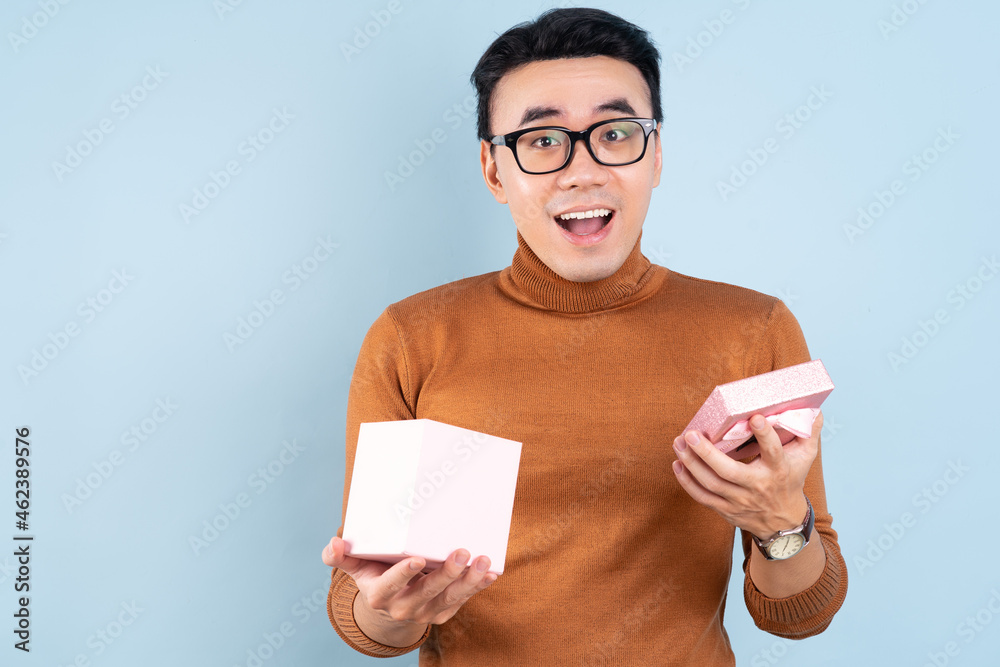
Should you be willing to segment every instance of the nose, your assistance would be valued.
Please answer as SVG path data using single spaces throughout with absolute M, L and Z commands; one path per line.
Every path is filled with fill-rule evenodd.
M 558 181 L 561 187 L 565 188 L 580 187 L 591 185 L 602 185 L 608 181 L 608 168 L 596 162 L 587 149 L 583 139 L 575 139 L 573 149 L 569 164 L 560 171 Z

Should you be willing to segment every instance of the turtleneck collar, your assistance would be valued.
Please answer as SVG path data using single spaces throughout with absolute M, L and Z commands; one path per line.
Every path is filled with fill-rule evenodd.
M 588 282 L 574 282 L 561 277 L 541 261 L 518 232 L 517 236 L 518 246 L 510 266 L 501 272 L 501 284 L 521 302 L 545 309 L 568 313 L 581 313 L 594 312 L 621 305 L 639 296 L 645 287 L 654 287 L 651 283 L 658 269 L 640 252 L 641 232 L 632 250 L 618 270 L 606 278 Z

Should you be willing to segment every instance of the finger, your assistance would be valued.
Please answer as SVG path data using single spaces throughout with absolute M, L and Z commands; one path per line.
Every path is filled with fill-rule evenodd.
M 811 434 L 811 438 L 816 440 L 818 443 L 823 426 L 823 414 L 821 409 L 817 415 L 816 419 L 814 420 Z
M 810 437 L 806 438 L 798 437 L 783 446 L 783 453 L 786 461 L 790 463 L 793 461 L 799 462 L 805 460 L 810 465 L 817 455 L 819 450 L 820 437 L 823 426 L 823 416 L 822 411 L 819 411 L 812 424 Z
M 429 597 L 434 597 L 455 581 L 465 574 L 470 556 L 469 550 L 457 549 L 450 554 L 441 567 L 427 575 L 423 584 Z
M 749 421 L 750 427 L 759 444 L 761 461 L 768 467 L 773 468 L 781 465 L 784 459 L 781 441 L 773 427 L 761 414 L 754 414 Z
M 382 608 L 385 603 L 409 587 L 411 583 L 424 567 L 426 563 L 424 559 L 417 557 L 402 560 L 390 567 L 369 586 L 365 592 L 369 605 L 374 609 Z
M 464 574 L 458 579 L 446 587 L 438 597 L 439 603 L 445 611 L 461 605 L 473 595 L 489 586 L 498 577 L 493 573 L 488 572 L 491 563 L 489 558 L 485 556 L 480 556 L 470 563 Z
M 722 498 L 704 488 L 679 459 L 672 463 L 672 468 L 679 483 L 692 499 L 700 504 L 713 509 L 719 510 L 724 502 Z
M 330 541 L 324 548 L 322 554 L 322 560 L 327 566 L 340 568 L 350 573 L 350 571 L 357 568 L 360 564 L 360 559 L 354 558 L 346 555 L 346 544 L 340 537 L 333 537 Z
M 721 495 L 731 495 L 746 484 L 747 467 L 719 451 L 717 447 L 701 434 L 695 431 L 688 431 L 675 448 L 678 458 L 705 488 Z
M 785 454 L 786 458 L 793 467 L 797 467 L 801 465 L 811 466 L 819 452 L 821 434 L 823 426 L 823 415 L 821 410 L 813 422 L 810 437 L 808 438 L 797 438 L 785 446 L 786 453 Z
M 324 547 L 321 553 L 321 557 L 324 564 L 330 567 L 336 566 L 336 563 L 334 559 L 332 542 L 333 542 L 332 538 L 331 541 L 326 545 Z
M 362 586 L 365 580 L 381 576 L 390 566 L 386 563 L 353 557 L 346 554 L 347 543 L 340 538 L 334 537 L 328 545 L 323 549 L 323 562 L 329 566 L 341 569 L 353 578 L 358 585 Z M 417 569 L 423 568 L 422 563 Z
M 459 549 L 449 555 L 441 566 L 424 575 L 407 591 L 408 601 L 413 611 L 420 609 L 442 592 L 445 588 L 464 574 L 469 554 L 465 549 Z
M 486 588 L 497 579 L 497 574 L 488 571 L 491 565 L 491 560 L 486 556 L 480 556 L 471 563 L 462 580 L 463 585 L 467 586 L 477 592 Z

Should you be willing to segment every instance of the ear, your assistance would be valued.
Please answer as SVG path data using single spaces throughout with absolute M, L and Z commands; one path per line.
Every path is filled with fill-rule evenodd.
M 499 203 L 504 204 L 508 203 L 503 185 L 500 179 L 498 166 L 494 156 L 491 151 L 492 144 L 484 140 L 481 140 L 481 165 L 483 176 L 487 186 L 494 197 Z
M 662 128 L 662 123 L 659 123 L 656 130 L 654 142 L 655 142 L 654 157 L 654 178 L 652 187 L 656 188 L 659 184 L 662 167 L 662 142 L 661 138 Z

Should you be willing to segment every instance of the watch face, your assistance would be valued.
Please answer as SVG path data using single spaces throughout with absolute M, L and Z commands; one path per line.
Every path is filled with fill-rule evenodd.
M 769 546 L 768 550 L 772 558 L 777 559 L 786 559 L 798 553 L 805 544 L 805 539 L 801 534 L 797 533 L 783 536 L 778 538 Z

